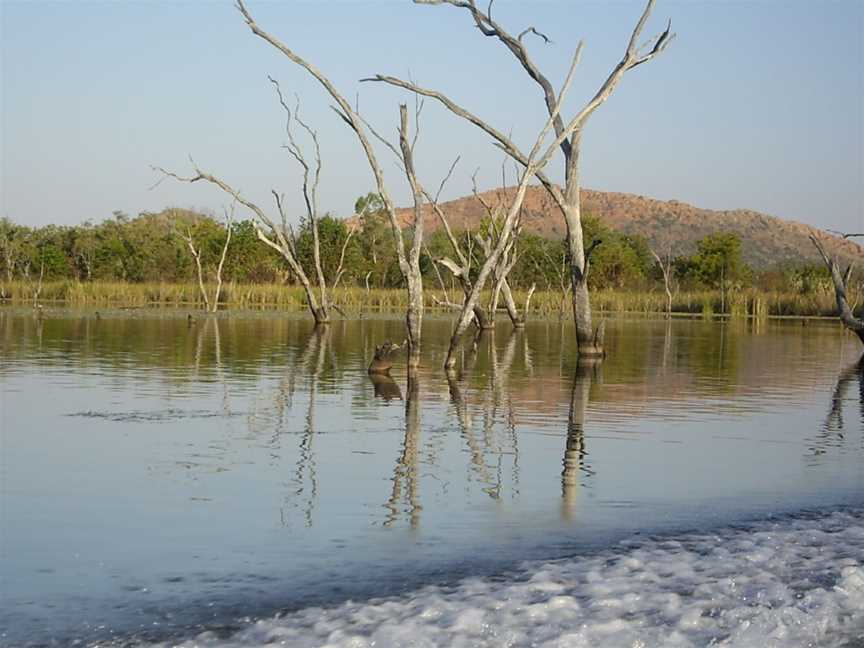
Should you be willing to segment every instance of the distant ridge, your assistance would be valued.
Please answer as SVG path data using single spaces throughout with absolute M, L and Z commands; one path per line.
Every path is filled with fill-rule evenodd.
M 742 252 L 745 262 L 757 269 L 762 269 L 782 263 L 799 264 L 821 261 L 808 236 L 814 232 L 826 238 L 826 248 L 847 263 L 864 261 L 864 248 L 851 240 L 844 240 L 811 226 L 744 209 L 732 210 L 712 210 L 699 208 L 676 200 L 663 201 L 632 194 L 584 189 L 582 193 L 583 212 L 597 217 L 609 227 L 626 234 L 644 236 L 658 252 L 664 252 L 670 245 L 673 256 L 693 254 L 697 240 L 709 234 L 724 231 L 737 233 L 742 241 Z M 563 219 L 555 210 L 545 190 L 538 185 L 528 188 L 524 204 L 523 225 L 525 231 L 549 238 L 561 238 L 564 233 Z M 473 195 L 441 204 L 453 228 L 475 227 L 486 211 Z M 487 191 L 480 195 L 494 204 L 504 203 L 506 192 L 512 194 L 513 188 Z M 424 210 L 424 224 L 428 232 L 439 228 L 438 219 L 427 206 Z M 413 209 L 399 209 L 399 215 L 405 225 L 411 220 Z

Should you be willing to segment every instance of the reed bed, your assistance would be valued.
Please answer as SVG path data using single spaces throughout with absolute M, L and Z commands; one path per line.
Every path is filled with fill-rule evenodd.
M 159 283 L 81 282 L 65 280 L 44 282 L 40 290 L 36 283 L 19 281 L 0 283 L 0 301 L 18 304 L 61 304 L 80 307 L 140 308 L 157 306 L 168 307 L 204 308 L 197 284 L 191 283 Z M 773 292 L 753 288 L 728 292 L 725 298 L 718 290 L 682 291 L 673 296 L 672 313 L 710 317 L 723 314 L 732 317 L 796 317 L 832 316 L 837 313 L 833 292 L 823 291 L 813 293 Z M 269 284 L 224 284 L 219 307 L 230 309 L 266 308 L 288 310 L 305 309 L 305 297 L 300 287 Z M 592 304 L 599 313 L 663 313 L 666 308 L 666 297 L 662 290 L 646 291 L 619 289 L 606 289 L 592 292 Z M 403 310 L 407 305 L 407 292 L 396 289 L 366 289 L 359 287 L 343 287 L 332 291 L 333 302 L 346 313 L 373 311 L 386 312 Z M 531 315 L 544 317 L 569 316 L 569 294 L 549 291 L 537 291 L 531 300 Z M 440 290 L 429 288 L 425 291 L 426 306 L 432 311 L 446 311 L 437 302 L 445 301 L 445 294 Z M 516 290 L 513 296 L 521 309 L 526 297 L 526 291 Z M 451 301 L 458 296 L 450 294 Z

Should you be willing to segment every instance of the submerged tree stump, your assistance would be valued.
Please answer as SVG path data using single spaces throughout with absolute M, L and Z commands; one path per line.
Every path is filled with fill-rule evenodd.
M 368 368 L 368 374 L 387 374 L 392 367 L 393 361 L 393 356 L 407 346 L 407 340 L 401 344 L 397 344 L 387 341 L 381 345 L 376 347 L 373 358 Z

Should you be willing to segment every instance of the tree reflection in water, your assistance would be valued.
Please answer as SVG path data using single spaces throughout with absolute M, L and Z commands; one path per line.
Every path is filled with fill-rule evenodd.
M 505 452 L 498 441 L 494 428 L 499 416 L 498 407 L 503 401 L 512 404 L 507 395 L 507 381 L 515 352 L 516 331 L 512 331 L 503 360 L 499 361 L 495 339 L 495 334 L 493 330 L 478 330 L 463 365 L 461 374 L 447 373 L 447 379 L 450 397 L 462 438 L 465 442 L 469 455 L 469 482 L 472 474 L 482 485 L 481 490 L 493 500 L 501 499 L 503 478 L 501 462 Z M 480 345 L 487 341 L 490 345 L 490 371 L 482 390 L 478 395 L 482 436 L 479 440 L 475 431 L 471 405 L 464 387 L 471 378 L 477 363 Z M 497 458 L 494 470 L 487 464 L 486 457 L 489 451 Z M 511 432 L 511 438 L 515 439 L 515 424 Z
M 858 400 L 859 429 L 864 430 L 864 355 L 855 363 L 850 365 L 840 373 L 832 394 L 830 407 L 820 431 L 812 440 L 809 452 L 810 458 L 816 458 L 824 454 L 833 448 L 842 448 L 846 443 L 847 426 L 844 417 L 844 404 L 850 400 Z M 855 382 L 858 386 L 858 399 L 847 399 L 849 389 Z M 864 442 L 864 434 L 861 441 Z
M 401 511 L 405 511 L 410 528 L 415 529 L 419 527 L 422 508 L 419 498 L 419 455 L 421 415 L 420 390 L 420 378 L 416 367 L 409 366 L 407 373 L 407 385 L 405 403 L 405 432 L 400 454 L 394 469 L 391 494 L 385 506 L 387 514 L 383 524 L 386 528 L 392 526 L 399 520 Z M 369 374 L 375 386 L 376 396 L 380 394 L 385 400 L 389 400 L 393 394 L 401 394 L 399 387 L 389 375 L 379 375 Z
M 329 350 L 330 327 L 316 327 L 311 330 L 301 355 L 290 358 L 272 396 L 272 404 L 264 407 L 257 406 L 249 418 L 249 430 L 254 434 L 257 429 L 273 429 L 269 445 L 274 453 L 280 448 L 293 405 L 298 379 L 306 378 L 305 392 L 307 403 L 294 470 L 289 483 L 290 492 L 286 499 L 286 505 L 281 508 L 280 516 L 283 526 L 290 526 L 291 511 L 300 509 L 305 527 L 313 526 L 313 514 L 317 503 L 319 488 L 317 470 L 317 461 L 313 445 L 315 433 L 316 399 Z M 274 454 L 273 459 L 278 461 L 278 454 Z
M 518 496 L 518 450 L 517 419 L 508 383 L 519 340 L 523 338 L 522 331 L 512 331 L 502 354 L 497 349 L 494 330 L 478 331 L 468 349 L 459 375 L 452 373 L 446 376 L 453 417 L 468 454 L 467 481 L 479 483 L 481 491 L 493 500 L 499 501 L 505 492 L 504 461 L 509 455 L 512 459 L 511 495 Z M 405 398 L 405 434 L 393 473 L 391 494 L 385 505 L 387 511 L 384 526 L 393 527 L 403 516 L 412 530 L 419 527 L 422 508 L 419 483 L 421 476 L 421 376 L 415 369 L 408 372 Z M 375 396 L 387 401 L 402 397 L 400 387 L 389 375 L 371 374 Z M 487 349 L 489 354 L 488 373 L 475 372 L 480 365 L 479 358 Z M 429 444 L 432 455 L 425 460 L 432 465 L 436 464 L 434 449 Z M 500 433 L 502 426 L 506 431 L 506 442 L 501 442 Z
M 585 442 L 585 420 L 592 384 L 601 382 L 601 360 L 580 358 L 573 380 L 570 403 L 562 475 L 562 518 L 572 519 L 578 495 L 581 475 L 593 475 L 593 472 L 586 463 L 587 452 Z

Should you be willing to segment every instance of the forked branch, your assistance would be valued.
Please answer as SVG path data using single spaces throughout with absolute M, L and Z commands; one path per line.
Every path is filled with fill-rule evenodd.
M 846 327 L 857 335 L 864 344 L 864 321 L 855 316 L 852 308 L 847 301 L 847 285 L 854 267 L 850 264 L 842 274 L 836 259 L 828 254 L 822 243 L 815 235 L 811 233 L 810 238 L 823 260 L 831 275 L 835 290 L 835 295 L 840 319 Z

